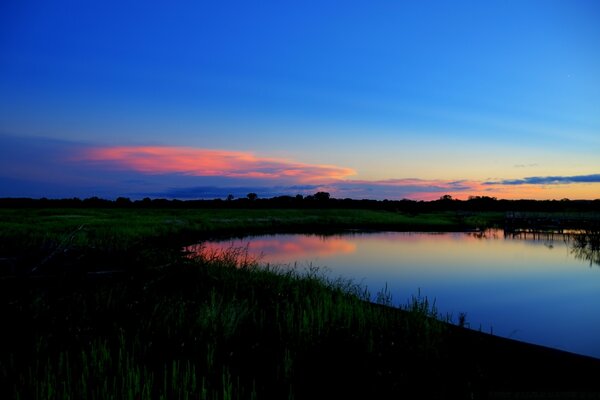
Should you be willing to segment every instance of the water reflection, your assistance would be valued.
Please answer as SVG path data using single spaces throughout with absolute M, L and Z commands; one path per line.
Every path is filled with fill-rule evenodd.
M 600 231 L 590 230 L 572 230 L 550 231 L 544 231 L 524 230 L 522 231 L 505 231 L 504 236 L 514 239 L 540 241 L 549 249 L 553 249 L 556 241 L 563 241 L 568 247 L 572 255 L 579 260 L 588 261 L 590 266 L 595 265 L 600 265 Z M 489 238 L 484 232 L 476 237 Z
M 476 239 L 498 239 L 500 235 L 499 234 L 500 231 L 496 229 L 488 229 L 486 230 L 476 231 L 472 232 L 468 232 L 468 235 Z
M 583 231 L 572 235 L 571 235 L 569 239 L 571 251 L 575 258 L 582 260 L 589 261 L 590 266 L 595 265 L 593 264 L 600 266 L 600 231 Z
M 206 242 L 199 245 L 195 245 L 187 246 L 184 250 L 191 253 L 219 253 L 224 248 L 243 248 L 247 249 L 248 254 L 254 258 L 266 263 L 282 263 L 286 264 L 298 260 L 305 259 L 308 254 L 311 258 L 345 254 L 350 254 L 356 251 L 356 244 L 352 242 L 343 236 L 295 235 L 273 235 L 271 236 L 261 236 L 248 239 L 239 239 L 222 242 Z
M 446 233 L 436 232 L 426 233 L 416 232 L 350 233 L 342 235 L 288 234 L 268 235 L 234 239 L 226 241 L 208 242 L 187 246 L 183 250 L 193 255 L 202 253 L 219 254 L 223 249 L 244 248 L 249 256 L 262 262 L 289 264 L 293 262 L 324 257 L 347 255 L 355 253 L 359 242 L 366 245 L 374 240 L 380 243 L 391 242 L 400 248 L 408 243 L 418 247 L 428 247 L 432 253 L 447 254 L 456 250 L 456 240 L 465 245 L 472 241 L 514 240 L 526 244 L 541 244 L 551 251 L 557 246 L 566 245 L 572 255 L 579 260 L 589 261 L 590 265 L 600 265 L 600 233 L 596 231 L 585 231 L 579 230 L 547 231 L 517 230 L 505 231 L 498 229 L 488 229 L 480 231 L 461 233 Z M 499 247 L 487 248 L 480 261 L 492 258 L 502 258 L 502 255 L 494 252 L 503 252 Z M 465 251 L 462 246 L 458 251 Z M 358 242 L 355 237 L 361 237 Z M 404 254 L 415 253 L 411 251 Z M 471 253 L 476 250 L 470 249 Z

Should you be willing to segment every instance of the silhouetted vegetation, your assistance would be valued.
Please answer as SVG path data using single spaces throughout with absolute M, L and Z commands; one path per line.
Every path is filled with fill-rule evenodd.
M 568 236 L 571 252 L 575 257 L 584 260 L 589 261 L 590 266 L 595 265 L 593 264 L 600 266 L 600 231 L 596 230 L 584 230 L 586 231 L 576 232 Z
M 200 200 L 156 199 L 145 198 L 140 200 L 132 200 L 120 197 L 113 201 L 96 197 L 81 199 L 77 198 L 63 199 L 0 198 L 0 207 L 5 208 L 172 208 L 205 209 L 234 208 L 287 209 L 293 208 L 302 209 L 320 208 L 331 209 L 360 209 L 394 211 L 408 213 L 422 213 L 448 211 L 477 212 L 557 212 L 568 213 L 591 212 L 600 213 L 600 200 L 506 200 L 483 196 L 472 196 L 467 200 L 454 199 L 448 195 L 441 196 L 440 199 L 431 201 L 399 200 L 340 199 L 332 198 L 328 192 L 318 192 L 313 195 L 280 196 L 269 198 L 258 198 L 257 193 L 250 193 L 244 198 L 235 198 L 231 194 L 225 199 Z

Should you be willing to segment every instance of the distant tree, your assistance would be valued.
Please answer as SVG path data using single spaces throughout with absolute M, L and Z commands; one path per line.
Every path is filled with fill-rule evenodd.
M 141 207 L 151 207 L 152 205 L 152 200 L 148 197 L 146 197 L 141 200 L 136 201 L 137 204 L 140 204 Z
M 454 200 L 451 195 L 446 194 L 446 195 L 441 196 L 439 200 L 442 201 L 450 201 Z
M 232 194 L 228 194 L 226 199 L 228 200 L 226 201 L 231 201 L 235 198 L 234 197 Z
M 490 202 L 497 201 L 497 199 L 496 197 L 484 196 L 469 196 L 468 200 L 471 201 L 485 201 Z
M 118 197 L 115 202 L 117 206 L 130 206 L 132 203 L 130 199 L 126 197 Z
M 317 192 L 316 194 L 315 192 L 314 198 L 319 201 L 325 201 L 330 199 L 330 194 L 327 192 Z
M 252 192 L 247 194 L 247 198 L 252 201 L 256 200 L 258 197 L 258 195 L 256 193 Z
M 296 200 L 299 200 L 300 201 L 304 199 L 304 196 L 302 194 L 298 194 L 295 196 Z
M 95 207 L 106 207 L 106 206 L 111 204 L 111 202 L 107 200 L 99 198 L 100 197 L 94 196 L 93 197 L 87 198 L 83 200 L 83 202 L 86 206 Z

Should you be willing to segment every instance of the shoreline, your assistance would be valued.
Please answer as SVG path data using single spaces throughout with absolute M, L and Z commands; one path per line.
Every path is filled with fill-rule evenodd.
M 449 328 L 456 359 L 461 359 L 464 364 L 474 363 L 488 373 L 481 383 L 487 392 L 505 392 L 517 390 L 521 392 L 593 392 L 600 399 L 600 359 L 589 356 L 493 335 L 451 325 Z

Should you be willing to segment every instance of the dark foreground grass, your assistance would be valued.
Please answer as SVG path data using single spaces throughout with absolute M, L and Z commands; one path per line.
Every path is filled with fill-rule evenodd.
M 0 398 L 25 399 L 285 399 L 446 398 L 453 399 L 524 398 L 600 398 L 600 361 L 470 331 L 442 322 L 428 299 L 415 297 L 401 309 L 389 307 L 385 291 L 376 296 L 382 304 L 367 303 L 371 295 L 350 281 L 328 281 L 315 268 L 303 271 L 262 267 L 246 257 L 244 251 L 234 250 L 192 258 L 178 257 L 166 267 L 148 261 L 146 269 L 137 268 L 134 273 L 86 276 L 66 273 L 58 276 L 1 278 L 0 283 L 0 312 L 3 324 L 0 333 Z
M 315 270 L 303 271 L 261 268 L 234 249 L 225 253 L 175 261 L 171 266 L 106 279 L 65 276 L 58 278 L 4 280 L 1 284 L 3 326 L 1 342 L 0 376 L 3 398 L 83 399 L 163 399 L 342 398 L 370 398 L 419 392 L 432 394 L 467 389 L 466 382 L 448 381 L 441 352 L 444 325 L 435 319 L 435 312 L 424 299 L 414 299 L 403 314 L 365 302 L 370 295 L 349 281 L 327 281 Z

